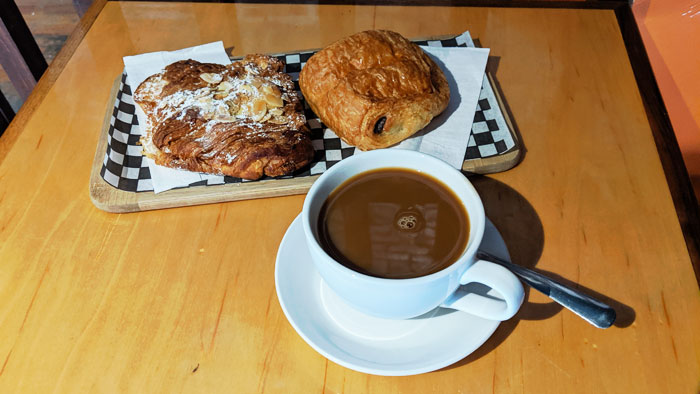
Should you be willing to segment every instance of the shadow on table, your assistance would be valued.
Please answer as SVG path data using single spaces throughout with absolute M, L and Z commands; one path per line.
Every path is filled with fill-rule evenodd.
M 533 269 L 540 258 L 544 247 L 544 229 L 537 213 L 529 202 L 515 190 L 503 183 L 485 176 L 471 176 L 470 180 L 481 196 L 487 216 L 499 231 L 507 246 L 513 263 Z M 516 315 L 511 319 L 501 323 L 492 336 L 478 349 L 464 359 L 443 369 L 456 368 L 474 361 L 489 353 L 498 346 L 510 335 L 521 320 L 544 320 L 553 317 L 564 308 L 556 302 L 534 303 L 529 301 L 530 286 L 524 285 L 525 301 Z M 626 327 L 632 324 L 636 315 L 632 308 L 618 301 L 548 271 L 536 270 L 566 285 L 580 290 L 606 303 L 615 309 L 617 316 L 615 327 Z

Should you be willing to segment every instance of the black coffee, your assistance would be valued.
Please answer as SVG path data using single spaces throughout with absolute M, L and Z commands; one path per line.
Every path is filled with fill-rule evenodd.
M 465 208 L 453 192 L 439 181 L 427 175 L 401 168 L 387 168 L 365 172 L 350 178 L 331 193 L 321 209 L 318 224 L 320 244 L 329 255 L 344 265 L 356 271 L 376 277 L 397 279 L 419 277 L 439 271 L 454 263 L 466 248 L 469 232 L 469 221 Z

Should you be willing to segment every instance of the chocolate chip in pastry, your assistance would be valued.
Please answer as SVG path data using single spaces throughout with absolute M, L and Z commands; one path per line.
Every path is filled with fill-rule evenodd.
M 450 95 L 447 81 L 441 69 L 422 49 L 396 32 L 381 30 L 373 30 L 359 33 L 342 39 L 317 52 L 306 63 L 299 74 L 299 83 L 305 99 L 316 115 L 344 141 L 363 150 L 382 148 L 395 144 L 409 137 L 426 126 L 430 121 L 447 107 Z
M 179 61 L 169 65 L 161 73 L 150 76 L 139 85 L 134 94 L 134 99 L 146 116 L 141 139 L 144 155 L 153 159 L 159 165 L 199 172 L 226 175 L 248 179 L 258 179 L 264 175 L 277 176 L 288 174 L 308 164 L 313 156 L 313 149 L 302 106 L 290 76 L 283 73 L 283 63 L 276 58 L 263 55 L 251 55 L 229 65 L 202 63 L 192 60 Z

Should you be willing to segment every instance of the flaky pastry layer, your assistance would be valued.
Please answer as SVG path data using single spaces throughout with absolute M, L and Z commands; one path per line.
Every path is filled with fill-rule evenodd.
M 313 111 L 344 141 L 363 150 L 382 148 L 395 144 L 409 137 L 424 127 L 448 106 L 450 95 L 447 80 L 437 64 L 419 47 L 396 32 L 381 30 L 364 31 L 342 39 L 317 52 L 307 61 L 300 73 L 299 82 L 304 97 Z
M 313 149 L 302 106 L 289 75 L 283 73 L 283 63 L 276 58 L 262 55 L 249 55 L 239 62 L 223 65 L 186 60 L 168 65 L 163 72 L 151 76 L 139 85 L 134 94 L 134 99 L 146 116 L 141 139 L 144 155 L 153 159 L 159 165 L 193 171 L 233 176 L 248 179 L 258 179 L 264 175 L 277 176 L 288 174 L 308 164 L 313 156 Z

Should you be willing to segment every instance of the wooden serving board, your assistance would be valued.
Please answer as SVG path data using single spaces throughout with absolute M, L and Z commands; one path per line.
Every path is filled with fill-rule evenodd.
M 520 160 L 522 153 L 522 145 L 514 125 L 491 73 L 487 70 L 485 74 L 493 90 L 494 96 L 499 106 L 511 137 L 514 142 L 514 147 L 501 154 L 484 158 L 477 158 L 463 161 L 462 171 L 473 174 L 485 174 L 505 171 L 515 166 Z
M 319 175 L 311 175 L 289 178 L 264 179 L 257 181 L 194 186 L 166 191 L 157 194 L 152 191 L 140 192 L 121 190 L 104 180 L 102 173 L 110 135 L 110 128 L 114 119 L 113 110 L 120 91 L 122 77 L 116 79 L 112 87 L 91 170 L 89 191 L 91 199 L 96 207 L 109 212 L 122 213 L 214 203 L 306 193 Z M 462 169 L 465 173 L 482 174 L 505 171 L 516 165 L 522 153 L 521 144 L 505 106 L 491 75 L 487 71 L 487 76 L 510 133 L 515 145 L 503 153 L 488 157 L 465 160 Z M 294 51 L 286 54 L 300 53 L 303 51 Z
M 103 124 L 91 170 L 90 183 L 90 196 L 93 203 L 96 207 L 109 212 L 121 213 L 223 202 L 298 194 L 302 194 L 307 191 L 318 176 L 288 179 L 271 179 L 254 182 L 192 187 L 171 190 L 159 193 L 147 192 L 131 192 L 120 190 L 106 182 L 100 174 L 107 146 L 113 104 L 120 86 L 120 78 L 117 78 L 112 87 Z

